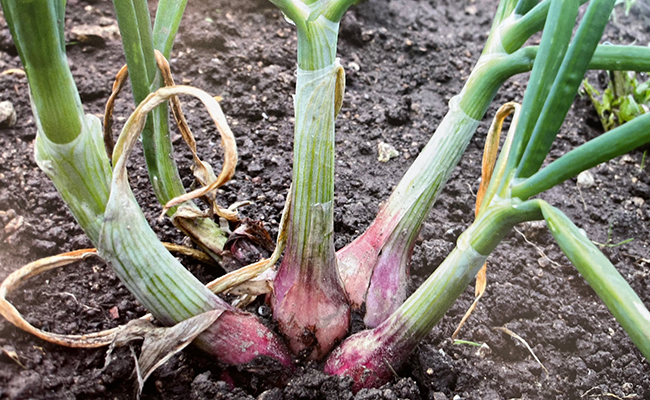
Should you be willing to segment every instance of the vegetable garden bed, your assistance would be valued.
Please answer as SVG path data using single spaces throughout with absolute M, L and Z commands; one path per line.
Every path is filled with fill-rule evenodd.
M 473 287 L 468 288 L 394 380 L 383 388 L 359 391 L 358 398 L 513 398 L 633 398 L 650 397 L 650 366 L 561 251 L 546 228 L 535 223 L 521 226 L 502 243 L 489 259 L 487 292 L 458 338 L 489 345 L 489 352 L 467 344 L 452 344 L 449 338 L 473 299 Z M 485 43 L 496 5 L 482 0 L 467 3 L 372 0 L 351 9 L 342 20 L 339 55 L 347 76 L 347 92 L 337 123 L 335 216 L 336 249 L 343 247 L 365 229 L 445 114 L 449 99 L 459 92 Z M 243 215 L 264 222 L 274 238 L 291 178 L 296 33 L 273 6 L 263 1 L 221 1 L 208 6 L 190 2 L 170 62 L 178 83 L 188 83 L 224 98 L 221 102 L 237 141 L 241 158 L 233 181 L 219 191 L 223 205 L 250 199 L 255 203 L 240 210 Z M 19 120 L 15 128 L 0 130 L 0 280 L 28 261 L 62 252 L 91 246 L 44 174 L 37 168 L 33 158 L 34 126 L 25 78 L 17 74 L 0 75 L 0 99 L 14 102 Z M 602 249 L 646 304 L 650 306 L 650 204 L 650 173 L 641 167 L 643 148 L 593 169 L 595 186 L 578 189 L 574 178 L 542 195 L 545 200 L 563 209 L 594 241 L 612 244 L 634 237 L 630 243 Z M 116 359 L 102 372 L 105 350 L 74 350 L 39 341 L 0 318 L 0 395 L 16 398 L 125 398 L 133 395 L 133 362 L 128 348 L 116 350 Z M 58 333 L 81 333 L 114 327 L 146 312 L 106 266 L 94 258 L 81 264 L 43 274 L 10 297 L 32 325 Z M 270 389 L 283 375 L 260 364 L 257 375 L 224 368 L 195 349 L 187 349 L 155 372 L 146 385 L 142 398 L 204 398 L 241 398 L 267 396 L 262 398 L 352 398 L 351 381 L 325 376 L 314 363 L 300 365 L 296 376 L 278 389 Z M 501 89 L 419 236 L 411 265 L 417 285 L 446 257 L 460 233 L 471 224 L 486 131 L 498 105 L 523 97 L 523 78 L 514 78 Z M 110 35 L 112 25 L 116 24 L 111 3 L 69 1 L 66 27 L 84 24 L 103 27 L 103 41 L 69 37 L 68 55 L 87 112 L 101 114 L 115 74 L 124 63 L 120 42 Z M 550 155 L 554 157 L 601 134 L 600 122 L 586 96 L 576 101 Z M 150 187 L 138 146 L 131 162 L 131 184 L 150 221 L 163 240 L 177 243 L 184 240 L 168 220 L 158 221 L 160 209 Z M 613 43 L 646 45 L 650 38 L 650 8 L 638 3 L 630 16 L 608 26 L 605 36 Z M 196 136 L 200 154 L 218 169 L 222 153 L 210 119 L 193 99 L 185 104 L 187 119 Z M 21 67 L 4 24 L 0 36 L 0 71 Z M 203 282 L 213 279 L 218 270 L 184 258 L 185 263 Z M 191 154 L 178 145 L 177 156 L 184 181 L 189 187 Z M 377 162 L 377 142 L 392 144 L 400 154 L 386 163 Z M 526 340 L 549 373 L 536 362 L 524 345 L 493 327 L 505 326 Z M 126 116 L 134 109 L 127 95 L 117 101 L 115 116 Z M 252 310 L 265 317 L 269 310 L 258 301 Z M 14 350 L 25 369 L 8 357 Z

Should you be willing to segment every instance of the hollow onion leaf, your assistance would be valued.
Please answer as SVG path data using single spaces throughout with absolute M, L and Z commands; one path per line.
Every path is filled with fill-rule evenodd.
M 615 267 L 575 224 L 562 212 L 546 203 L 542 203 L 541 209 L 550 231 L 567 257 L 594 290 L 628 334 L 632 341 L 646 358 L 650 360 L 650 313 L 642 301 Z

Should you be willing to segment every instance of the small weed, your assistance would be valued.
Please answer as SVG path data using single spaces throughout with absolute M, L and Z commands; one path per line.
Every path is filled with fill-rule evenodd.
M 595 241 L 591 241 L 595 244 L 601 247 L 602 248 L 612 248 L 620 246 L 631 242 L 634 241 L 634 238 L 629 238 L 617 243 L 611 243 L 612 224 L 610 222 L 608 230 L 607 239 L 605 243 L 600 243 Z
M 618 71 L 609 71 L 610 80 L 607 87 L 602 94 L 591 85 L 586 78 L 583 82 L 583 89 L 590 98 L 599 116 L 602 126 L 606 132 L 629 121 L 640 115 L 644 114 L 649 110 L 650 98 L 650 81 L 640 82 L 640 75 L 634 72 Z

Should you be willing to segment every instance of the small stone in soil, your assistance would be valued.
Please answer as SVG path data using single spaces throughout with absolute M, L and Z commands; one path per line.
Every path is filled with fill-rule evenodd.
M 7 385 L 5 394 L 11 399 L 26 398 L 30 398 L 32 394 L 37 393 L 41 387 L 42 378 L 36 371 L 30 370 L 24 370 L 19 374 L 14 376 Z
M 580 173 L 577 178 L 577 186 L 582 189 L 586 189 L 591 187 L 595 185 L 595 180 L 593 174 L 589 171 L 588 170 Z
M 105 46 L 108 40 L 116 38 L 118 35 L 118 28 L 116 24 L 114 25 L 103 26 L 89 25 L 82 25 L 74 26 L 71 30 L 71 36 L 72 40 L 87 45 L 97 47 L 101 47 Z
M 17 118 L 16 116 L 16 112 L 13 105 L 10 101 L 2 101 L 0 104 L 0 128 L 10 128 L 14 126 L 16 122 Z

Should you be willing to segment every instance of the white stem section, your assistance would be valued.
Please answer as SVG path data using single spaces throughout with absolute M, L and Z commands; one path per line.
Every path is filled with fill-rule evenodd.
M 326 67 L 307 71 L 301 67 L 307 63 L 300 63 L 297 73 L 296 95 L 294 99 L 296 120 L 295 131 L 292 199 L 285 256 L 274 281 L 273 310 L 281 331 L 289 340 L 290 348 L 296 353 L 309 349 L 308 358 L 321 359 L 347 332 L 349 321 L 349 305 L 338 273 L 333 238 L 333 220 L 335 136 L 335 121 L 343 94 L 344 71 L 337 59 Z M 310 39 L 319 42 L 320 35 L 305 37 L 299 29 L 299 50 L 301 40 Z M 336 37 L 323 32 L 322 40 L 334 39 L 332 46 L 336 45 Z M 310 51 L 319 51 L 318 46 L 304 46 Z M 314 22 L 307 22 L 307 26 L 321 22 L 322 18 Z M 304 51 L 298 56 L 305 55 Z
M 108 199 L 112 172 L 104 146 L 101 124 L 98 118 L 92 115 L 86 115 L 85 120 L 82 124 L 82 132 L 71 142 L 64 144 L 57 144 L 49 140 L 42 130 L 40 123 L 37 123 L 38 131 L 35 143 L 35 156 L 37 164 L 48 176 L 53 182 L 76 220 L 84 230 L 93 244 L 97 245 L 104 209 Z M 34 113 L 38 122 L 38 116 L 34 107 Z
M 293 198 L 290 219 L 290 229 L 287 253 L 297 255 L 299 260 L 306 246 L 310 246 L 309 239 L 316 232 L 321 232 L 321 239 L 331 241 L 333 250 L 333 238 L 325 233 L 333 232 L 333 207 L 326 207 L 322 210 L 328 212 L 320 218 L 310 218 L 309 214 L 313 212 L 316 206 L 332 203 L 334 198 L 335 114 L 335 96 L 337 84 L 342 68 L 337 59 L 331 66 L 315 71 L 307 71 L 298 69 L 295 101 L 296 118 L 294 152 L 293 181 L 294 189 L 292 193 Z M 312 226 L 315 222 L 323 225 L 319 228 Z
M 124 176 L 113 181 L 110 198 L 106 207 L 105 218 L 98 247 L 100 256 L 110 264 L 125 285 L 148 310 L 165 325 L 171 325 L 205 312 L 216 309 L 229 309 L 228 304 L 220 300 L 173 257 L 164 247 L 148 224 Z
M 312 17 L 318 13 L 312 13 L 306 21 L 302 21 L 297 24 L 298 46 L 298 64 L 299 70 L 309 71 L 314 72 L 318 70 L 331 68 L 336 62 L 336 51 L 339 27 L 339 23 L 331 21 L 321 15 L 314 18 Z

